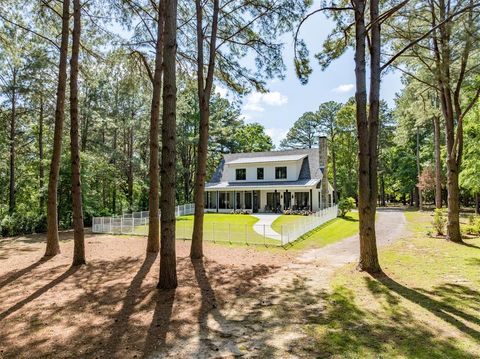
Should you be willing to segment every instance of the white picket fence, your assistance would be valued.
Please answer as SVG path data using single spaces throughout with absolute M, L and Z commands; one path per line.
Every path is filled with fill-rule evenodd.
M 337 217 L 338 210 L 338 206 L 332 206 L 308 216 L 295 216 L 299 219 L 292 224 L 287 224 L 281 225 L 279 233 L 275 232 L 269 225 L 216 222 L 205 222 L 203 228 L 204 240 L 208 241 L 273 246 L 284 246 L 295 241 L 308 232 L 329 221 Z M 117 217 L 94 217 L 92 221 L 92 232 L 97 233 L 122 234 L 135 235 L 147 235 L 149 219 L 148 211 L 126 213 Z M 176 225 L 176 239 L 190 240 L 192 238 L 193 226 L 193 221 L 178 219 Z M 176 216 L 190 215 L 194 213 L 194 204 L 186 204 L 188 205 L 176 206 Z M 239 214 L 235 216 L 244 216 Z
M 140 212 L 124 213 L 120 216 L 102 217 L 92 217 L 92 232 L 95 233 L 130 234 L 144 235 L 144 227 L 148 227 L 149 219 L 149 211 L 138 211 Z M 194 213 L 195 208 L 195 204 L 183 204 L 175 207 L 175 212 L 177 217 L 185 215 L 189 215 Z
M 331 220 L 335 219 L 338 215 L 338 205 L 333 206 L 319 211 L 311 215 L 306 216 L 292 224 L 286 225 L 282 225 L 280 234 L 282 246 L 294 242 L 305 234 L 322 225 Z

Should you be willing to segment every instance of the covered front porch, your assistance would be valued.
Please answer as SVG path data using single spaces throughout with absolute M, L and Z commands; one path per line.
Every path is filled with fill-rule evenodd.
M 320 190 L 315 188 L 289 188 L 267 189 L 251 189 L 253 190 L 237 189 L 207 190 L 205 196 L 205 211 L 210 212 L 229 213 L 236 210 L 243 210 L 252 213 L 280 213 L 286 210 L 304 210 L 315 211 L 332 206 L 332 195 L 322 196 Z

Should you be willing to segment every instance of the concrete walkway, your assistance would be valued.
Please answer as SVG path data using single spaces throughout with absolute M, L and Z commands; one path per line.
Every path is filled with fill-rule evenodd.
M 277 214 L 261 214 L 255 213 L 251 215 L 259 219 L 253 226 L 254 231 L 262 236 L 266 235 L 265 236 L 272 239 L 281 240 L 281 236 L 278 232 L 274 231 L 271 226 L 274 221 L 281 215 Z

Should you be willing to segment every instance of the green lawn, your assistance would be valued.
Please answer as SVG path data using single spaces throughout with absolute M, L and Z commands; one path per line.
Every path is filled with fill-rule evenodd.
M 374 276 L 356 271 L 354 264 L 344 267 L 336 273 L 332 283 L 332 291 L 325 296 L 325 307 L 318 321 L 304 327 L 317 352 L 332 353 L 342 358 L 480 358 L 480 238 L 467 239 L 465 245 L 455 244 L 440 238 L 430 238 L 426 234 L 430 225 L 431 213 L 419 212 L 406 212 L 406 218 L 413 233 L 411 238 L 398 241 L 391 246 L 380 250 L 380 262 L 386 275 Z
M 352 236 L 358 233 L 358 212 L 350 212 L 343 218 L 338 217 L 307 233 L 292 244 L 290 248 L 299 250 L 309 248 L 319 248 L 324 246 Z M 273 222 L 272 228 L 280 234 L 282 225 L 290 225 L 305 218 L 304 216 L 288 215 L 282 215 Z
M 221 242 L 231 242 L 247 244 L 255 244 L 280 245 L 280 241 L 269 238 L 265 238 L 254 231 L 253 226 L 259 219 L 250 215 L 232 214 L 206 213 L 204 217 L 204 239 L 208 241 Z M 177 217 L 176 224 L 176 235 L 177 239 L 191 239 L 193 230 L 193 215 Z M 140 226 L 135 228 L 136 234 L 147 234 L 149 229 L 145 226 Z

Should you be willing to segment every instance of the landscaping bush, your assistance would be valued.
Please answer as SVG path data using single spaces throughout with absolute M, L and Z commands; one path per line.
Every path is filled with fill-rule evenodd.
M 464 232 L 467 234 L 472 235 L 476 235 L 474 236 L 480 235 L 480 216 L 472 215 L 469 218 L 469 222 L 467 226 L 465 227 Z
M 45 213 L 38 215 L 34 213 L 20 213 L 16 212 L 11 215 L 7 215 L 1 220 L 0 225 L 0 232 L 3 237 L 14 236 L 25 234 L 38 233 L 46 232 L 47 222 Z
M 354 208 L 355 208 L 355 202 L 354 198 L 350 197 L 346 197 L 348 198 L 343 198 L 339 201 L 338 205 L 339 215 L 341 217 L 345 217 L 346 214 Z
M 250 211 L 249 210 L 241 209 L 236 209 L 238 210 L 234 210 L 230 213 L 233 214 L 250 214 Z
M 435 209 L 433 219 L 433 226 L 435 230 L 437 235 L 443 235 L 445 231 L 445 227 L 447 221 L 444 215 L 444 211 L 441 209 Z
M 288 215 L 297 215 L 308 216 L 314 214 L 314 212 L 309 210 L 300 210 L 288 209 L 283 211 L 283 214 Z

